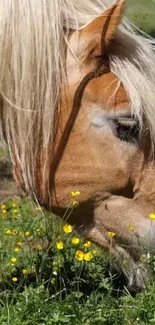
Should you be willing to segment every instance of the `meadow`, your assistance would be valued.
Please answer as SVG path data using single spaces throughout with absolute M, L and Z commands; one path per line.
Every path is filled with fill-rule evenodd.
M 84 323 L 88 325 L 115 324 L 124 325 L 137 324 L 155 324 L 155 296 L 154 271 L 155 263 L 154 256 L 146 255 L 142 255 L 142 263 L 147 264 L 150 270 L 150 280 L 145 291 L 134 296 L 127 290 L 125 280 L 121 274 L 114 273 L 111 267 L 113 261 L 101 250 L 89 241 L 86 241 L 76 233 L 71 226 L 37 206 L 27 198 L 20 200 L 10 200 L 2 204 L 0 208 L 0 314 L 0 325 L 50 325 L 54 324 L 63 325 L 80 325 Z M 74 204 L 75 200 L 71 194 L 71 204 L 76 208 Z M 108 233 L 112 241 L 114 234 Z M 126 265 L 129 261 L 123 261 Z
M 122 274 L 115 272 L 113 266 L 116 262 L 98 247 L 77 234 L 71 226 L 45 210 L 26 197 L 22 198 L 12 195 L 11 199 L 3 199 L 0 206 L 0 325 L 84 325 L 134 325 L 155 324 L 155 256 L 146 252 L 141 259 L 141 263 L 147 266 L 149 270 L 149 279 L 145 290 L 136 294 L 128 291 L 125 279 Z M 155 5 L 153 1 L 140 0 L 135 1 L 129 0 L 128 16 L 145 31 L 155 36 L 155 21 L 154 17 Z M 78 202 L 78 193 L 70 193 L 72 208 L 75 209 Z M 111 243 L 115 234 L 109 233 Z M 150 226 L 155 220 L 155 214 L 150 221 Z M 124 266 L 127 265 L 128 261 L 124 261 Z M 3 151 L 0 156 L 4 155 Z

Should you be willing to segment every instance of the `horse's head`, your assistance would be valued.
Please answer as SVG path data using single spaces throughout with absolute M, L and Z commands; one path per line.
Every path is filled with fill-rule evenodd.
M 115 255 L 122 255 L 122 260 L 127 259 L 129 264 L 134 268 L 134 263 L 129 257 L 128 253 L 130 252 L 134 261 L 140 257 L 141 250 L 134 247 L 138 245 L 138 238 L 144 246 L 155 248 L 155 227 L 150 228 L 149 214 L 155 212 L 155 176 L 154 163 L 151 159 L 151 142 L 147 119 L 143 116 L 142 109 L 138 107 L 133 110 L 132 99 L 129 92 L 113 68 L 119 45 L 116 41 L 116 36 L 124 9 L 124 1 L 119 1 L 101 16 L 90 23 L 80 31 L 71 32 L 68 46 L 66 67 L 67 75 L 66 86 L 62 92 L 61 108 L 62 112 L 58 140 L 58 150 L 56 160 L 56 171 L 55 184 L 57 204 L 62 207 L 68 206 L 70 200 L 69 196 L 71 191 L 77 190 L 82 192 L 78 198 L 80 204 L 70 221 L 79 227 L 85 224 L 87 235 L 93 240 L 105 247 L 109 247 L 108 231 L 116 233 L 112 249 Z M 134 276 L 130 268 L 130 280 L 133 285 L 135 275 L 140 286 L 143 278 L 139 274 L 139 268 Z M 84 211 L 87 204 L 93 208 L 92 224 L 86 224 L 90 222 L 87 210 L 87 216 Z M 122 56 L 122 60 L 129 59 Z M 122 77 L 124 72 L 122 64 Z M 127 245 L 127 249 L 121 248 Z

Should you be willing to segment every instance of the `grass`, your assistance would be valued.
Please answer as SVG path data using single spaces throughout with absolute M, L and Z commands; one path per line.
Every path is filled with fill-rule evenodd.
M 0 207 L 0 305 L 0 325 L 50 325 L 55 324 L 80 325 L 85 323 L 87 325 L 100 325 L 104 324 L 115 325 L 122 325 L 155 324 L 155 287 L 152 276 L 145 292 L 139 293 L 136 297 L 132 297 L 127 290 L 123 287 L 125 284 L 124 280 L 113 275 L 109 267 L 109 257 L 101 250 L 90 242 L 85 242 L 83 238 L 78 236 L 69 225 L 65 225 L 57 218 L 37 207 L 27 199 L 16 202 L 10 200 Z M 154 260 L 152 256 L 151 265 L 152 273 L 154 268 Z
M 135 0 L 132 0 L 128 1 L 128 6 L 127 11 L 129 18 L 131 18 L 133 22 L 146 32 L 152 35 L 153 36 L 155 36 L 155 1 L 153 0 L 139 0 L 133 1 Z
M 82 320 L 90 324 L 95 324 L 103 318 L 103 313 L 106 313 L 105 319 L 111 318 L 111 307 L 115 308 L 115 302 L 112 297 L 110 304 L 106 300 L 113 289 L 109 278 L 104 276 L 107 263 L 107 259 L 103 253 L 89 242 L 86 242 L 81 238 L 74 234 L 72 227 L 67 225 L 63 228 L 62 222 L 58 220 L 39 209 L 31 202 L 23 199 L 22 201 L 17 203 L 9 201 L 4 205 L 2 205 L 0 217 L 0 263 L 1 267 L 0 274 L 0 289 L 1 287 L 0 302 L 1 307 L 0 316 L 0 324 L 46 324 L 81 324 Z M 105 307 L 102 312 L 100 300 Z

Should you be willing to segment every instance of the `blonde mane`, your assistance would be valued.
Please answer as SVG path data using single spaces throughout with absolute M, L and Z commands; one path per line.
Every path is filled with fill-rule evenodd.
M 0 112 L 1 118 L 1 136 L 5 135 L 13 162 L 15 158 L 28 194 L 35 195 L 37 191 L 36 172 L 41 153 L 43 154 L 42 169 L 43 192 L 47 192 L 51 165 L 51 145 L 54 133 L 54 119 L 61 87 L 66 79 L 65 70 L 65 43 L 70 29 L 81 29 L 96 17 L 102 14 L 113 2 L 108 0 L 38 0 L 26 0 L 22 1 L 8 0 L 0 0 L 0 82 L 1 104 Z M 117 75 L 124 85 L 130 98 L 133 112 L 142 124 L 142 115 L 143 111 L 148 123 L 152 138 L 155 140 L 155 41 L 143 34 L 139 35 L 135 27 L 125 20 L 120 27 L 115 39 L 115 51 L 111 47 L 110 62 L 111 70 Z

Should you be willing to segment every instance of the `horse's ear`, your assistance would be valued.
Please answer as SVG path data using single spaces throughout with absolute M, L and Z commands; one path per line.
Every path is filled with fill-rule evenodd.
M 98 51 L 101 53 L 103 50 L 103 42 L 106 48 L 111 42 L 114 37 L 118 27 L 121 21 L 122 16 L 125 10 L 125 6 L 126 0 L 118 0 L 115 5 L 113 5 L 110 9 L 106 10 L 102 16 L 96 18 L 83 29 L 83 32 L 90 40 L 94 38 L 95 42 L 98 47 Z

